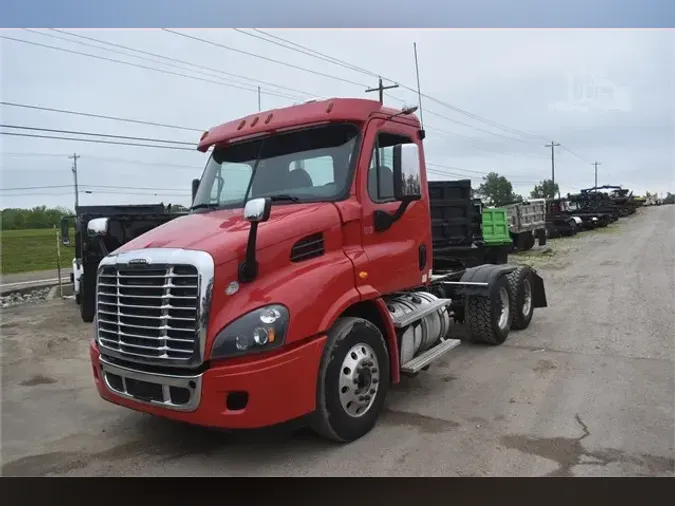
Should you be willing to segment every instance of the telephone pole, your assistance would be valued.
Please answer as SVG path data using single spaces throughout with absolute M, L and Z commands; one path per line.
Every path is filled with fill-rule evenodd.
M 377 91 L 379 92 L 379 100 L 380 104 L 383 104 L 384 96 L 384 90 L 397 88 L 400 86 L 397 84 L 390 85 L 388 86 L 384 86 L 381 76 L 378 80 L 378 87 L 366 89 L 366 93 Z
M 561 144 L 554 142 L 556 141 L 551 141 L 551 144 L 548 144 L 544 146 L 546 147 L 550 147 L 551 149 L 551 171 L 552 169 L 551 178 L 553 187 L 555 187 L 555 150 L 554 152 L 555 147 L 561 146 L 559 145 Z
M 79 207 L 79 196 L 78 187 L 77 164 L 77 160 L 80 156 L 73 152 L 73 155 L 68 157 L 68 158 L 73 160 L 73 164 L 71 170 L 73 174 L 74 180 L 75 207 L 75 211 L 77 214 L 77 207 Z
M 596 161 L 591 165 L 593 165 L 595 169 L 594 172 L 594 188 L 597 188 L 598 184 L 598 165 L 601 165 L 601 163 Z

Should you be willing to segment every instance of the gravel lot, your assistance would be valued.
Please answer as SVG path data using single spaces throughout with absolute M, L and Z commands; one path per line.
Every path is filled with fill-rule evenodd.
M 493 348 L 462 345 L 429 371 L 392 389 L 382 421 L 368 436 L 348 446 L 338 446 L 313 436 L 309 431 L 271 430 L 231 434 L 187 426 L 119 408 L 100 399 L 94 390 L 87 350 L 92 327 L 81 322 L 75 303 L 70 299 L 18 306 L 2 310 L 2 471 L 4 475 L 189 476 L 309 475 L 580 476 L 675 476 L 674 452 L 675 224 L 675 206 L 644 208 L 604 230 L 550 242 L 550 248 L 518 259 L 534 263 L 545 277 L 550 308 L 537 311 L 529 329 L 512 334 L 504 346 Z

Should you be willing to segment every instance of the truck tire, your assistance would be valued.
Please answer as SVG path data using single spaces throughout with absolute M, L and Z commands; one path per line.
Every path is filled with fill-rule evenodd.
M 547 239 L 546 228 L 537 230 L 537 241 L 539 246 L 545 246 L 547 242 Z
M 367 434 L 374 426 L 383 407 L 390 380 L 389 356 L 383 335 L 377 327 L 367 320 L 353 317 L 343 317 L 338 319 L 329 331 L 319 370 L 317 389 L 316 409 L 311 422 L 311 428 L 321 436 L 341 442 L 351 442 Z
M 532 291 L 531 268 L 525 265 L 519 267 L 507 276 L 511 293 L 511 297 L 514 302 L 512 310 L 513 316 L 511 327 L 512 330 L 521 330 L 528 327 L 532 319 L 534 308 L 532 301 Z
M 492 345 L 500 345 L 507 339 L 510 330 L 513 317 L 512 309 L 514 306 L 507 275 L 500 275 L 493 285 L 489 296 L 470 296 L 466 298 L 465 321 L 471 342 Z
M 533 248 L 535 244 L 535 238 L 532 232 L 528 232 L 523 234 L 522 245 L 522 251 L 527 251 Z
M 84 271 L 80 278 L 80 307 L 82 320 L 87 323 L 92 323 L 95 315 L 96 287 L 96 282 L 95 273 L 88 273 Z

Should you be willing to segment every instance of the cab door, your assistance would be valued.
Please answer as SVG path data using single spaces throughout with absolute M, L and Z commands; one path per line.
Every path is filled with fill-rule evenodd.
M 363 227 L 362 244 L 368 260 L 367 283 L 382 295 L 424 284 L 431 270 L 431 236 L 426 175 L 422 167 L 423 151 L 418 129 L 394 120 L 371 119 L 366 130 L 358 180 L 358 194 L 362 207 L 362 219 Z M 401 164 L 402 149 L 407 152 L 406 158 L 408 166 L 416 164 L 418 183 L 421 188 L 421 199 L 409 203 L 400 217 L 386 229 L 377 226 L 383 212 L 393 216 L 402 205 L 394 196 L 394 176 L 396 164 Z M 411 162 L 410 152 L 415 153 Z

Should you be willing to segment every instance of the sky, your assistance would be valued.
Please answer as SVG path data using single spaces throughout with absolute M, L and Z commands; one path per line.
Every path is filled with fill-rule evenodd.
M 42 29 L 38 31 L 2 30 L 2 36 L 133 63 L 143 68 L 0 38 L 1 101 L 172 125 L 180 128 L 140 124 L 1 105 L 2 132 L 63 136 L 52 132 L 10 128 L 4 125 L 162 139 L 196 144 L 201 131 L 258 110 L 257 86 L 261 87 L 262 110 L 278 108 L 316 97 L 375 97 L 364 90 L 377 84 L 376 74 L 402 85 L 386 93 L 385 105 L 418 104 L 413 43 L 418 49 L 426 157 L 433 179 L 470 178 L 476 187 L 487 172 L 495 171 L 508 177 L 518 194 L 528 195 L 535 183 L 551 176 L 551 140 L 562 145 L 555 148 L 555 174 L 563 195 L 593 185 L 594 161 L 598 161 L 598 184 L 619 184 L 638 193 L 675 191 L 675 32 L 651 30 L 266 30 L 262 33 L 247 28 L 244 33 L 228 29 L 174 31 L 217 43 L 211 44 L 159 30 L 67 30 L 68 34 Z M 194 151 L 91 143 L 0 135 L 0 207 L 31 207 L 37 205 L 74 207 L 71 154 L 77 152 L 81 205 L 159 203 L 189 205 L 190 181 L 199 177 L 208 156 Z M 274 35 L 360 68 L 349 68 L 260 39 Z M 147 52 L 141 53 L 75 37 L 73 33 Z M 13 191 L 8 188 L 62 187 Z M 180 60 L 184 63 L 162 59 L 156 55 Z

